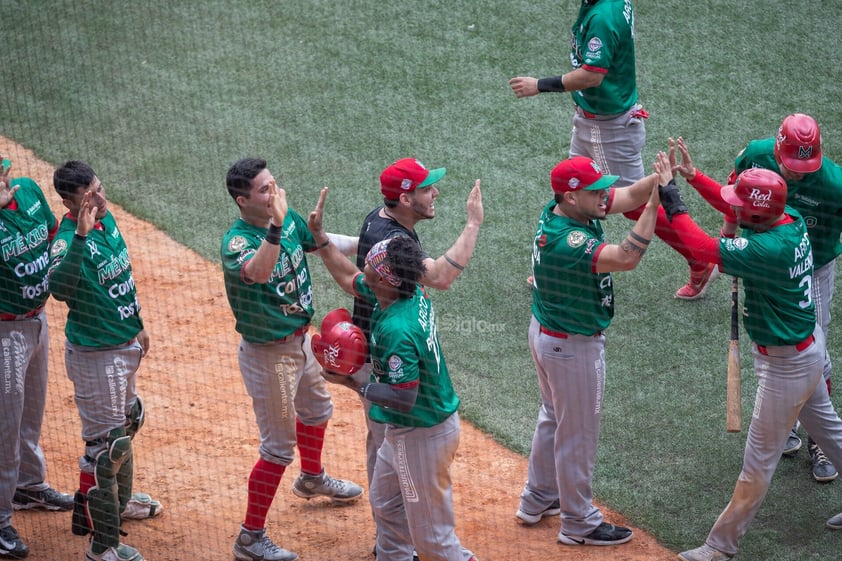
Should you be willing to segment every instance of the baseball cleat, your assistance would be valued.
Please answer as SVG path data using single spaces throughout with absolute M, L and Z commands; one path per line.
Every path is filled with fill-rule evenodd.
M 795 456 L 802 446 L 802 441 L 797 431 L 800 424 L 797 420 L 796 423 L 792 428 L 785 445 L 782 455 L 790 457 Z
M 603 546 L 624 544 L 631 540 L 633 533 L 630 529 L 604 522 L 588 534 L 584 536 L 575 536 L 567 534 L 563 531 L 559 533 L 558 538 L 559 542 L 566 545 L 588 545 Z
M 518 510 L 515 515 L 523 525 L 530 526 L 536 524 L 541 521 L 542 518 L 546 517 L 557 516 L 561 512 L 559 500 L 555 500 L 544 510 L 535 514 L 529 513 L 521 509 Z
M 730 561 L 732 557 L 713 548 L 705 544 L 697 548 L 679 553 L 678 558 L 684 561 Z
M 695 271 L 691 268 L 689 282 L 675 293 L 675 298 L 692 301 L 703 297 L 712 283 L 720 274 L 718 266 L 712 263 L 708 263 L 702 270 Z
M 151 498 L 148 494 L 142 493 L 133 493 L 127 504 L 125 509 L 121 514 L 122 520 L 141 520 L 155 517 L 162 513 L 163 507 L 160 502 Z
M 814 478 L 817 482 L 829 482 L 837 479 L 838 473 L 836 469 L 818 445 L 810 439 L 808 443 L 808 450 L 812 463 L 812 471 Z
M 297 496 L 308 500 L 318 496 L 322 496 L 329 497 L 334 503 L 347 503 L 355 501 L 361 497 L 363 493 L 362 487 L 350 481 L 332 478 L 323 469 L 321 473 L 317 475 L 311 475 L 302 472 L 294 482 L 292 488 L 293 493 Z
M 69 511 L 73 508 L 74 500 L 72 495 L 61 493 L 49 487 L 43 490 L 34 491 L 23 489 L 17 489 L 14 494 L 12 504 L 13 510 L 20 510 L 39 509 L 53 511 Z
M 116 547 L 110 547 L 98 554 L 94 553 L 90 547 L 86 552 L 85 561 L 144 561 L 144 557 L 134 548 L 121 543 Z
M 831 529 L 836 530 L 842 530 L 842 512 L 832 517 L 827 521 L 826 526 Z
M 10 525 L 0 529 L 0 557 L 7 559 L 23 559 L 29 554 L 29 548 L 24 543 L 14 528 Z
M 251 531 L 242 527 L 233 547 L 233 554 L 235 559 L 239 561 L 294 561 L 299 558 L 297 554 L 282 548 L 273 543 L 265 534 L 265 528 L 257 531 Z

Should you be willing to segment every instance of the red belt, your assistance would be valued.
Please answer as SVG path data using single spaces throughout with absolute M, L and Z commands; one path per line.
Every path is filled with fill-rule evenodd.
M 42 306 L 23 314 L 12 314 L 8 313 L 0 312 L 0 321 L 12 321 L 28 319 L 35 317 L 43 311 L 44 307 Z
M 540 324 L 539 329 L 540 332 L 550 336 L 563 339 L 566 339 L 570 336 L 567 333 L 554 331 L 547 328 Z M 601 331 L 599 331 L 591 336 L 597 337 L 602 335 L 604 333 Z
M 279 339 L 275 342 L 287 342 L 297 337 L 305 335 L 309 330 L 309 324 L 307 324 L 294 331 L 291 335 Z
M 807 339 L 795 345 L 795 349 L 799 352 L 803 351 L 810 347 L 815 340 L 814 336 L 810 335 Z M 768 351 L 767 346 L 757 345 L 757 351 L 764 355 L 768 355 Z

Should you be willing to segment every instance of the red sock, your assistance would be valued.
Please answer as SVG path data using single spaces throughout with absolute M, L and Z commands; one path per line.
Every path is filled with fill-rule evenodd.
M 296 422 L 296 429 L 297 443 L 301 459 L 301 471 L 307 474 L 316 475 L 320 474 L 322 470 L 321 459 L 321 455 L 324 442 L 324 435 L 326 430 L 327 422 L 317 426 L 310 426 L 303 424 L 297 417 Z
M 270 462 L 260 458 L 253 468 L 248 481 L 248 502 L 246 516 L 243 524 L 246 529 L 256 531 L 264 528 L 268 511 L 272 503 L 286 467 L 286 466 Z
M 93 473 L 81 471 L 80 474 L 80 480 L 79 489 L 82 494 L 86 495 L 91 487 L 95 486 L 95 477 Z

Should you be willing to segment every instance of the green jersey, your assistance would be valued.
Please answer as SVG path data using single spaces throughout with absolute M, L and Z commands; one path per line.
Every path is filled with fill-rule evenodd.
M 236 330 L 250 343 L 264 343 L 280 339 L 293 334 L 296 330 L 309 324 L 313 314 L 313 290 L 305 252 L 316 250 L 316 245 L 304 219 L 290 208 L 282 226 L 279 258 L 269 280 L 263 284 L 252 283 L 243 277 L 243 267 L 255 254 L 267 234 L 267 228 L 255 226 L 239 218 L 223 237 L 221 247 L 221 257 L 228 301 L 236 320 Z
M 556 202 L 551 202 L 543 210 L 534 238 L 532 258 L 532 271 L 534 280 L 532 313 L 541 325 L 553 331 L 585 335 L 593 335 L 607 328 L 614 314 L 614 301 L 612 277 L 610 273 L 598 273 L 594 271 L 595 258 L 604 245 L 604 234 L 600 222 L 592 220 L 587 224 L 553 213 Z
M 720 252 L 722 260 L 722 272 L 743 278 L 744 296 L 743 322 L 747 333 L 756 344 L 766 346 L 794 345 L 808 338 L 814 331 L 816 323 L 811 284 L 813 271 L 813 257 L 810 238 L 803 220 L 793 208 L 787 207 L 786 212 L 793 220 L 787 223 L 780 223 L 767 232 L 757 232 L 744 227 L 742 236 L 734 239 L 724 238 L 720 239 Z
M 418 395 L 413 407 L 408 413 L 400 412 L 372 403 L 369 415 L 373 421 L 407 427 L 429 427 L 437 425 L 452 415 L 458 408 L 460 401 L 453 387 L 437 335 L 435 312 L 427 295 L 419 285 L 413 297 L 395 301 L 385 309 L 381 309 L 374 294 L 364 282 L 363 275 L 358 275 L 355 284 L 357 296 L 373 306 L 369 347 L 373 369 L 372 377 L 376 382 L 407 387 L 418 386 Z
M 30 178 L 16 178 L 10 182 L 12 188 L 19 186 L 10 204 L 0 210 L 0 247 L 2 251 L 2 266 L 0 270 L 0 313 L 22 315 L 42 307 L 49 296 L 47 276 L 50 258 L 49 251 L 50 241 L 56 233 L 58 223 L 38 184 Z
M 572 28 L 570 61 L 574 69 L 581 68 L 605 74 L 600 86 L 572 92 L 572 97 L 575 103 L 586 111 L 599 115 L 612 115 L 622 113 L 631 108 L 638 100 L 636 81 L 634 31 L 634 13 L 630 0 L 583 0 L 577 19 Z
M 65 330 L 66 338 L 71 344 L 92 347 L 107 347 L 125 344 L 135 337 L 143 328 L 128 251 L 124 240 L 112 214 L 109 210 L 83 240 L 75 236 L 77 224 L 76 218 L 68 214 L 63 217 L 51 250 L 51 261 L 49 273 L 49 284 L 52 294 L 58 299 L 66 302 L 69 309 Z
M 842 251 L 840 236 L 842 232 L 842 169 L 830 159 L 823 157 L 822 166 L 818 171 L 804 175 L 803 180 L 786 180 L 788 190 L 787 203 L 800 213 L 810 234 L 816 269 L 834 260 Z M 780 174 L 780 168 L 775 159 L 774 152 L 775 138 L 752 140 L 737 157 L 735 163 L 735 174 L 753 167 L 768 169 Z

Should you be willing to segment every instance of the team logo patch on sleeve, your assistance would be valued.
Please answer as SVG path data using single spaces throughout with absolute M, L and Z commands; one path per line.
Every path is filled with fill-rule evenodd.
M 388 366 L 390 371 L 397 371 L 401 369 L 402 365 L 402 361 L 399 356 L 395 355 L 391 355 L 388 360 Z
M 567 243 L 569 247 L 574 248 L 581 246 L 585 241 L 587 237 L 583 232 L 579 231 L 573 231 L 568 234 L 567 239 Z
M 229 252 L 239 252 L 247 246 L 247 240 L 242 236 L 234 236 L 229 240 L 228 247 Z
M 61 254 L 65 253 L 67 249 L 67 242 L 62 239 L 57 239 L 53 244 L 51 250 L 51 256 L 54 257 Z

